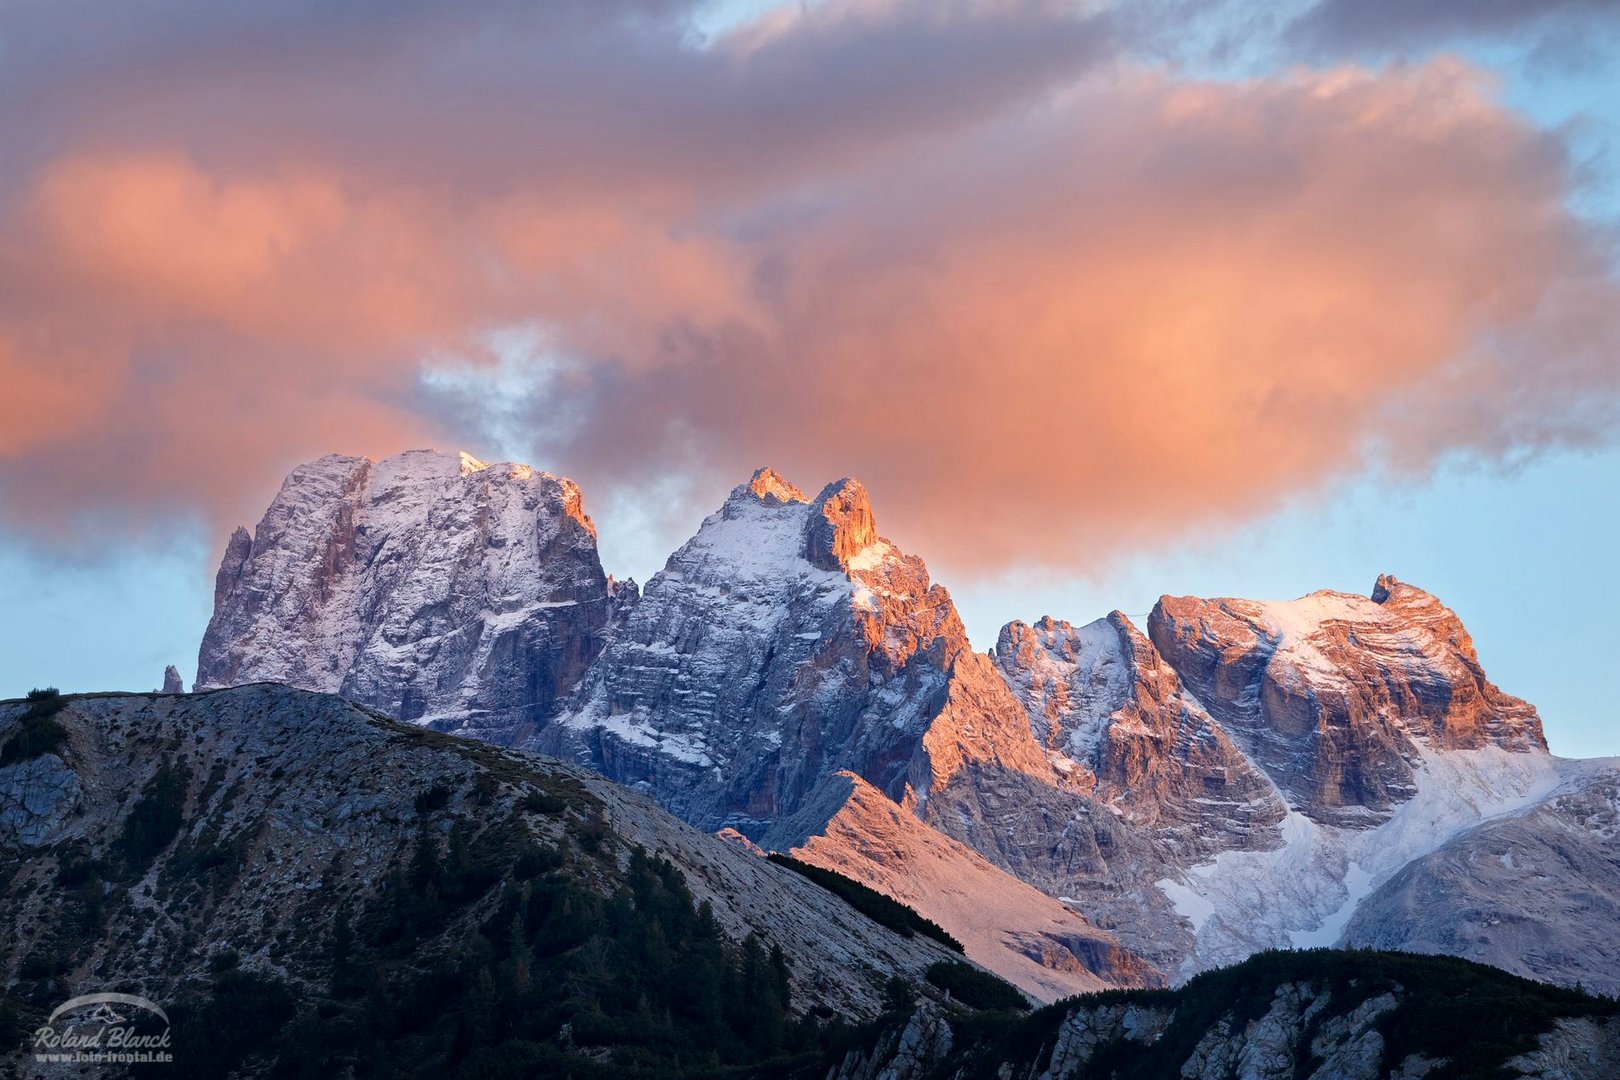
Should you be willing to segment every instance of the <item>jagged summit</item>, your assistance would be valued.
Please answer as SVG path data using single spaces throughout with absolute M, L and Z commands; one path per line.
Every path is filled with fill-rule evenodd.
M 858 481 L 845 477 L 826 486 L 812 505 L 804 539 L 805 557 L 814 565 L 827 570 L 847 569 L 850 562 L 879 540 L 867 491 Z
M 344 695 L 395 716 L 505 741 L 522 737 L 545 721 L 599 652 L 616 603 L 633 600 L 626 589 L 610 590 L 579 488 L 574 482 L 515 463 L 486 464 L 468 455 L 417 449 L 378 461 L 333 453 L 290 472 L 253 534 L 240 528 L 231 536 L 216 579 L 215 610 L 200 650 L 196 686 L 201 689 L 266 680 Z
M 772 468 L 762 467 L 755 471 L 748 483 L 739 487 L 734 493 L 739 495 L 746 491 L 762 501 L 768 501 L 804 503 L 808 501 L 806 495 L 797 487 L 788 481 Z
M 1430 594 L 1386 575 L 1380 578 L 1372 597 L 1324 590 L 1288 602 L 1163 597 L 1149 619 L 1149 636 L 1205 706 L 1292 798 L 1318 819 L 1378 821 L 1413 792 L 1413 770 L 1426 750 L 1476 749 L 1493 745 L 1512 751 L 1546 751 L 1539 717 L 1531 705 L 1504 693 L 1486 679 L 1470 639 L 1456 615 Z
M 642 590 L 603 575 L 577 485 L 524 466 L 419 450 L 377 462 L 334 454 L 293 470 L 255 531 L 232 534 L 217 578 L 216 609 L 199 660 L 200 687 L 265 679 L 342 693 L 398 717 L 563 756 L 649 794 L 692 824 L 766 843 L 789 821 L 798 841 L 828 836 L 845 871 L 896 890 L 897 836 L 947 880 L 966 865 L 942 836 L 1084 914 L 1153 967 L 1183 975 L 1269 947 L 1333 943 L 1370 889 L 1399 902 L 1396 872 L 1482 820 L 1531 807 L 1561 781 L 1533 708 L 1490 684 L 1458 616 L 1428 592 L 1382 574 L 1369 596 L 1323 590 L 1288 602 L 1163 596 L 1142 630 L 1120 610 L 1085 625 L 1054 618 L 1007 624 L 990 656 L 972 651 L 952 600 L 919 559 L 881 537 L 866 488 L 846 477 L 810 496 L 768 467 L 738 486 Z M 1042 966 L 1069 962 L 1035 938 L 1004 945 Z M 1123 953 L 1092 970 L 1128 978 L 1133 961 Z M 967 926 L 972 912 L 939 906 L 940 917 Z
M 772 468 L 758 468 L 748 482 L 733 489 L 717 516 L 722 521 L 752 521 L 773 533 L 769 541 L 756 536 L 765 557 L 782 562 L 795 553 L 818 569 L 834 572 L 872 569 L 892 548 L 878 536 L 867 490 L 858 480 L 845 477 L 827 484 L 814 500 Z M 787 544 L 797 538 L 798 552 L 789 552 Z M 867 550 L 884 543 L 886 551 L 872 552 Z M 711 519 L 705 522 L 705 531 L 715 532 Z
M 951 684 L 958 660 L 973 654 L 948 592 L 930 581 L 924 564 L 878 536 L 865 487 L 846 478 L 827 485 L 812 503 L 790 497 L 799 490 L 765 469 L 729 497 L 648 584 L 622 632 L 615 637 L 559 723 L 537 736 L 536 748 L 585 760 L 623 782 L 648 787 L 687 820 L 756 837 L 783 814 L 792 812 L 823 776 L 844 768 L 897 800 L 962 759 L 993 752 L 959 745 L 969 738 L 985 745 L 998 729 L 979 715 L 954 726 L 925 752 L 921 739 L 952 701 Z M 986 662 L 978 684 L 1016 719 L 1021 713 Z M 1026 724 L 1018 720 L 1019 749 L 1005 756 L 1040 762 Z
M 1236 844 L 1269 842 L 1285 808 L 1265 780 L 1187 690 L 1157 650 L 1123 612 L 1117 611 L 1081 627 L 1046 616 L 1032 626 L 1016 621 L 1002 628 L 995 651 L 996 666 L 1027 712 L 1033 732 L 1060 773 L 1082 789 L 1134 822 L 1157 828 L 1161 841 L 1189 852 Z

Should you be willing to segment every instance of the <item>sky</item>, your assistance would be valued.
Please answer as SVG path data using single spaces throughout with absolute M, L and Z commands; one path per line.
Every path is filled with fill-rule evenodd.
M 203 0 L 0 0 L 0 691 L 155 687 L 171 661 L 189 676 L 211 603 L 212 571 L 231 526 L 254 523 L 289 468 L 330 450 L 379 456 L 426 445 L 530 462 L 581 482 L 609 572 L 644 580 L 738 481 L 768 463 L 806 489 L 852 474 L 872 490 L 879 526 L 950 587 L 980 648 L 1011 618 L 1143 615 L 1160 593 L 1286 598 L 1324 587 L 1365 593 L 1382 571 L 1431 589 L 1462 615 L 1495 682 L 1539 705 L 1556 752 L 1620 755 L 1607 656 L 1619 622 L 1620 416 L 1620 6 L 1595 0 L 1302 0 L 1266 6 L 1214 0 L 822 0 L 806 3 L 559 2 L 219 5 Z

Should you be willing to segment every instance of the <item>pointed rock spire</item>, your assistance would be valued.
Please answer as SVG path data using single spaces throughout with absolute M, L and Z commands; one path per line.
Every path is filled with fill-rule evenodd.
M 762 467 L 754 472 L 747 486 L 748 490 L 761 501 L 769 502 L 773 500 L 783 503 L 794 502 L 805 503 L 809 500 L 803 492 L 770 467 Z
M 850 478 L 844 478 L 827 485 L 812 505 L 805 533 L 804 555 L 809 562 L 821 569 L 837 571 L 845 569 L 845 562 L 878 539 L 867 491 L 860 482 Z

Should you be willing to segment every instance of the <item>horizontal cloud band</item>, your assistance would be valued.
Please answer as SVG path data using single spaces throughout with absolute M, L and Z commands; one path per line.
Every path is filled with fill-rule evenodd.
M 222 524 L 248 515 L 291 462 L 330 450 L 382 453 L 430 442 L 475 443 L 488 416 L 422 389 L 424 364 L 494 365 L 483 344 L 501 327 L 542 326 L 549 374 L 520 419 L 544 464 L 579 477 L 590 495 L 681 476 L 726 485 L 764 461 L 803 476 L 860 475 L 875 492 L 889 528 L 960 570 L 997 569 L 1010 554 L 1066 566 L 1252 515 L 1369 463 L 1421 470 L 1455 452 L 1498 457 L 1605 437 L 1615 418 L 1618 295 L 1595 237 L 1565 209 L 1570 180 L 1562 146 L 1497 104 L 1479 74 L 1452 60 L 1385 70 L 1296 71 L 1246 82 L 1194 82 L 1118 61 L 1112 25 L 1034 4 L 846 4 L 764 20 L 701 48 L 664 4 L 624 4 L 533 26 L 499 6 L 453 30 L 429 19 L 371 39 L 336 38 L 301 64 L 211 65 L 158 46 L 118 71 L 120 96 L 91 109 L 66 92 L 0 214 L 0 499 L 11 522 L 61 532 L 91 511 L 144 524 L 198 507 Z M 40 102 L 50 81 L 24 68 L 16 100 Z M 0 125 L 38 125 L 5 106 Z

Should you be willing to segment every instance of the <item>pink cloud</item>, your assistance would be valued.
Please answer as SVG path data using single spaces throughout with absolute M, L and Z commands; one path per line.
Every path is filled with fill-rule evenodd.
M 1474 72 L 1451 62 L 1379 71 L 1294 72 L 1241 84 L 1194 84 L 1105 61 L 1109 27 L 1036 4 L 851 4 L 693 49 L 678 13 L 650 4 L 539 28 L 498 4 L 455 26 L 423 14 L 372 37 L 304 42 L 296 34 L 158 41 L 97 61 L 98 107 L 25 65 L 13 99 L 41 103 L 49 124 L 0 109 L 31 151 L 0 209 L 0 495 L 14 527 L 61 535 L 90 512 L 139 525 L 195 507 L 222 526 L 252 517 L 289 464 L 331 449 L 384 454 L 414 444 L 478 444 L 477 415 L 454 415 L 421 391 L 422 363 L 437 356 L 485 357 L 479 343 L 502 326 L 538 324 L 570 370 L 533 409 L 532 434 L 548 465 L 601 492 L 683 474 L 729 481 L 765 461 L 809 478 L 858 473 L 873 490 L 887 530 L 961 571 L 999 568 L 1015 557 L 1069 566 L 1251 516 L 1375 460 L 1421 471 L 1448 454 L 1502 455 L 1608 437 L 1613 422 L 1616 289 L 1590 233 L 1563 206 L 1570 180 L 1559 144 L 1498 105 Z

